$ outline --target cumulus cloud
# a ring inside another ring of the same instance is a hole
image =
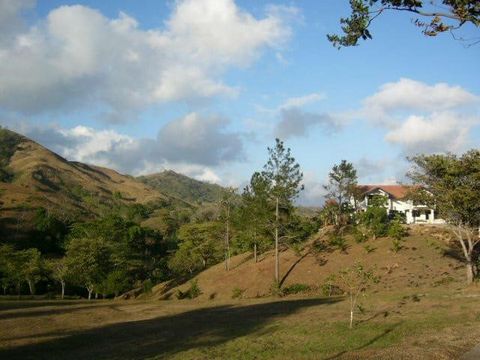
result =
[[[432,85],[409,79],[403,78],[396,82],[387,83],[381,86],[378,92],[367,98],[363,101],[363,113],[370,119],[382,122],[387,122],[398,113],[401,115],[407,112],[434,112],[449,110],[479,103],[480,97],[471,93],[459,86],[454,86],[444,83],[439,83]]]
[[[202,115],[191,113],[182,118],[173,120],[160,129],[156,138],[143,138],[137,139],[127,135],[121,134],[114,130],[98,130],[83,126],[77,126],[69,129],[65,129],[57,126],[39,127],[24,125],[21,132],[70,160],[74,160],[112,168],[122,172],[136,175],[150,173],[166,169],[173,169],[202,180],[214,182],[221,181],[215,171],[216,167],[232,162],[241,160],[245,157],[241,133],[228,131],[229,121],[223,117]]]
[[[321,206],[325,201],[325,196],[327,192],[324,187],[324,184],[326,184],[326,180],[321,182],[314,173],[308,171],[304,173],[303,183],[304,185],[304,190],[301,192],[297,202],[302,205],[307,206]]]
[[[364,100],[361,115],[375,124],[384,126],[387,130],[385,137],[386,141],[401,147],[403,154],[409,155],[419,153],[458,152],[464,151],[470,144],[469,134],[474,127],[480,125],[480,119],[476,113],[480,104],[480,96],[474,94],[459,86],[455,86],[444,83],[439,83],[431,85],[409,79],[401,79],[397,82],[388,83],[381,86],[379,91]]]
[[[8,22],[0,21],[1,26],[9,29],[9,42],[0,41],[0,107],[12,111],[30,114],[52,111],[70,111],[88,104],[90,109],[98,108],[106,118],[119,121],[132,115],[134,111],[150,105],[173,101],[187,101],[219,95],[233,96],[239,90],[222,82],[221,75],[230,68],[248,66],[267,48],[278,48],[290,37],[290,29],[286,19],[294,9],[279,7],[269,7],[262,18],[257,18],[237,6],[233,0],[177,0],[170,16],[161,28],[142,30],[135,19],[124,13],[113,19],[108,18],[96,10],[81,5],[61,6],[51,11],[46,18],[26,29],[21,27],[21,10],[30,5],[32,1],[0,2],[0,20],[6,17]]]
[[[396,128],[388,132],[385,138],[387,141],[401,145],[404,150],[407,154],[445,152],[462,152],[468,144],[468,136],[472,125],[480,123],[480,119],[466,118],[458,114],[447,112],[441,112],[439,113],[433,113],[427,116],[411,115]]]
[[[283,109],[280,113],[280,122],[276,123],[275,135],[280,138],[285,139],[292,137],[302,137],[307,136],[309,131],[314,127],[320,127],[325,133],[332,133],[338,131],[342,125],[341,119],[337,116],[325,113],[321,114],[305,111],[299,108],[295,107],[293,108]]]

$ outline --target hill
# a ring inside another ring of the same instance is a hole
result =
[[[280,263],[282,285],[284,289],[295,284],[306,285],[312,293],[322,294],[328,287],[328,278],[341,270],[358,262],[371,269],[381,278],[379,284],[375,286],[376,291],[397,291],[403,289],[408,292],[416,291],[421,292],[438,286],[460,288],[464,285],[464,265],[456,257],[450,246],[451,236],[444,227],[422,226],[411,226],[402,249],[395,254],[392,250],[392,238],[381,238],[358,244],[350,236],[346,236],[348,247],[345,251],[338,250],[328,245],[328,230],[324,230],[299,253],[289,249],[281,252]],[[273,281],[274,257],[272,252],[266,252],[256,264],[250,254],[237,255],[232,260],[231,271],[225,271],[223,264],[218,264],[202,272],[195,277],[202,292],[198,299],[231,299],[235,292],[245,298],[265,297],[270,294]],[[166,283],[158,285],[154,290],[152,297],[159,299],[175,299],[179,290],[185,292],[191,284],[187,282],[178,286],[172,286]]]
[[[165,194],[174,198],[181,199],[192,204],[208,202],[216,202],[220,200],[224,192],[224,188],[218,185],[199,181],[175,172],[171,170],[167,170],[162,172],[145,176],[140,176],[137,179],[149,186],[160,191]]]
[[[12,229],[16,231],[21,230],[28,226],[37,208],[44,208],[62,218],[74,217],[89,217],[103,213],[108,212],[113,204],[140,204],[168,202],[167,196],[130,176],[121,174],[113,170],[105,168],[67,160],[29,139],[12,131],[0,128],[0,224],[5,233],[11,233]]]

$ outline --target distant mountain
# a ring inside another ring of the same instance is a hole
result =
[[[158,190],[171,197],[178,198],[193,204],[207,202],[216,202],[220,200],[225,190],[224,188],[218,185],[199,181],[173,171],[168,170],[162,172],[150,175],[138,177],[137,179],[153,188]]]
[[[107,212],[113,204],[158,203],[170,201],[169,197],[130,176],[121,174],[111,169],[69,161],[31,140],[10,130],[0,128],[0,235],[2,235],[1,229],[8,232],[13,228],[17,230],[27,227],[38,208],[42,208],[54,213],[59,217],[69,218],[74,217],[88,217]]]

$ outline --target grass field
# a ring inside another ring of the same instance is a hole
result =
[[[363,300],[364,313],[358,315],[354,330],[348,329],[348,303],[342,298],[271,298],[240,300],[227,302],[186,300],[181,301],[0,301],[0,359],[212,359],[357,359],[362,358],[401,359],[456,359],[480,340],[480,291],[475,288],[465,291],[446,291],[437,288],[425,293],[372,293]]]

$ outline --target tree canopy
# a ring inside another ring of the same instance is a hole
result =
[[[370,28],[373,21],[388,11],[407,12],[414,14],[416,17],[413,21],[414,25],[422,29],[423,34],[431,37],[446,32],[451,32],[460,28],[466,24],[471,24],[477,27],[480,25],[480,2],[477,0],[444,0],[440,1],[402,0],[350,0],[351,13],[349,17],[339,19],[344,35],[332,34],[327,35],[328,40],[337,48],[353,46],[357,46],[360,39],[364,40],[372,39]],[[470,41],[469,45],[480,42],[480,39],[465,39],[453,36],[459,40]]]

